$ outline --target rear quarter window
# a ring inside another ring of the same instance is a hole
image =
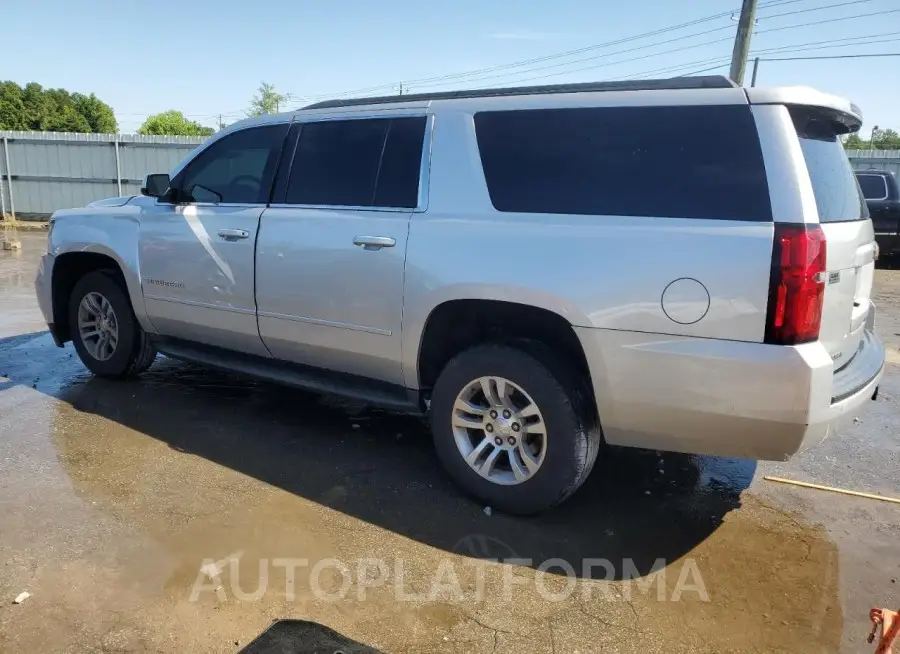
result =
[[[494,207],[501,212],[636,216],[757,221],[772,221],[767,181],[754,121],[748,105],[730,106],[616,107],[478,112],[474,117],[478,144],[488,190]]]
[[[857,174],[857,179],[861,190],[865,199],[870,200],[880,200],[887,199],[888,195],[887,183],[885,179],[882,175],[868,174]]]

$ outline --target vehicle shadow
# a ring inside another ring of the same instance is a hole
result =
[[[97,415],[159,440],[178,451],[197,456],[396,533],[443,550],[477,558],[531,560],[533,567],[552,558],[567,561],[579,576],[598,578],[607,573],[601,568],[583,569],[585,559],[606,559],[614,564],[616,579],[630,573],[621,563],[628,559],[640,576],[650,573],[659,559],[672,563],[714,533],[728,512],[740,506],[741,494],[753,478],[756,462],[612,448],[602,453],[589,480],[567,503],[542,515],[526,518],[486,513],[485,507],[461,495],[443,472],[434,453],[427,427],[421,420],[322,397],[228,373],[161,358],[140,379],[115,382],[88,376],[69,346],[49,352],[47,357],[30,357],[25,350],[48,346],[49,335],[0,339],[0,375],[7,366],[12,383],[31,386],[59,398],[79,411]],[[11,364],[10,347],[27,359]],[[65,423],[54,425],[58,434],[70,429]],[[70,438],[88,437],[74,432]]]

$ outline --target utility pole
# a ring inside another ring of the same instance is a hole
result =
[[[756,85],[757,76],[760,59],[759,57],[755,57],[752,72],[751,83],[751,87],[755,87]]]
[[[404,90],[402,80],[399,84],[399,95],[401,95],[402,97]]]
[[[757,0],[743,0],[733,51],[730,70],[730,76],[738,85],[743,85],[745,71],[750,45],[752,30],[754,25],[757,5]]]

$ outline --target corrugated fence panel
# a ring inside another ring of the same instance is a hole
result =
[[[900,150],[849,150],[848,155],[855,170],[884,170],[892,172],[900,179]]]
[[[205,137],[193,137],[0,131],[0,197],[3,201],[0,210],[10,214],[13,205],[18,216],[45,216],[58,209],[81,206],[96,200],[119,195],[119,180],[123,194],[139,193],[140,182],[147,173],[170,172],[200,144],[206,141]],[[119,171],[116,164],[116,141],[119,145]],[[6,170],[7,156],[10,170]]]
[[[118,195],[115,143],[119,142],[121,185],[123,195],[139,193],[140,181],[148,173],[170,172],[206,139],[201,137],[160,136],[0,131],[0,196],[3,201],[2,211],[10,213],[12,199],[17,214],[23,216],[44,216],[62,208],[82,206],[92,201]],[[890,170],[900,177],[900,150],[850,150],[848,154],[854,169]],[[8,150],[1,149],[5,138]],[[7,155],[11,171],[6,170]]]
[[[118,186],[113,182],[100,183],[96,182],[77,182],[13,180],[16,212],[20,217],[31,214],[38,215],[48,215],[61,208],[80,207],[99,199],[118,196]]]
[[[169,173],[174,169],[194,150],[196,146],[158,147],[138,146],[124,143],[120,145],[121,171],[123,178],[134,180],[142,179],[147,173]]]

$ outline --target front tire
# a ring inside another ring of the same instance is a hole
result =
[[[149,368],[156,356],[156,352],[146,334],[138,323],[126,293],[109,271],[95,271],[85,275],[77,282],[69,299],[69,324],[75,349],[84,364],[94,375],[111,378],[121,378],[137,375]]]
[[[602,439],[599,426],[574,375],[547,357],[537,358],[519,349],[501,345],[480,345],[462,352],[449,362],[440,375],[433,389],[431,405],[432,432],[438,455],[453,480],[466,491],[491,506],[512,514],[533,514],[557,505],[574,493],[588,476],[596,459]]]

